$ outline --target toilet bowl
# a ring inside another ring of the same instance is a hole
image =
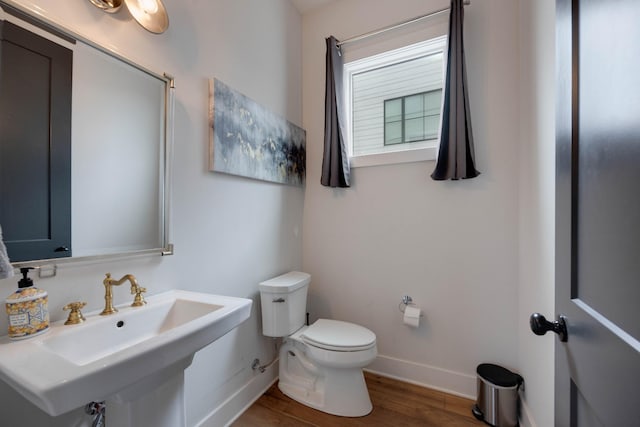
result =
[[[374,360],[377,355],[376,338],[375,334],[366,328],[352,323],[321,318],[308,327],[304,322],[306,311],[306,298],[310,275],[299,272],[291,272],[267,281],[260,283],[261,301],[264,336],[283,337],[283,343],[279,352],[279,388],[284,394],[301,403],[324,412],[340,416],[355,417],[367,415],[373,409],[364,379],[362,369]]]

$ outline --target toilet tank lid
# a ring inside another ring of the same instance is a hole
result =
[[[274,293],[287,293],[292,292],[310,283],[310,274],[296,271],[292,271],[276,277],[259,283],[259,290],[262,291]]]

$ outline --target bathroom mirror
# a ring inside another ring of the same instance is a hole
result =
[[[112,257],[152,254],[171,254],[173,247],[169,240],[169,177],[171,154],[173,111],[173,78],[155,73],[52,22],[11,1],[1,0],[0,19],[15,25],[72,51],[73,59],[71,92],[70,207],[70,247],[63,246],[56,251],[68,253],[33,258],[23,255],[13,258],[11,247],[7,244],[8,254],[14,266],[37,265]],[[12,237],[11,220],[1,226],[6,243]],[[24,173],[8,177],[5,167],[3,180],[17,183],[25,179]],[[0,201],[15,200],[5,194],[0,194]],[[22,167],[22,172],[30,170]]]

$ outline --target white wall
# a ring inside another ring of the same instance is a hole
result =
[[[322,159],[325,37],[333,35],[342,40],[445,7],[449,1],[426,1],[344,0],[310,12],[303,17],[303,123],[307,131],[308,178],[304,209],[303,268],[311,274],[310,305],[312,319],[325,316],[359,323],[376,332],[380,355],[370,369],[469,396],[476,396],[475,368],[481,362],[494,362],[518,371],[518,332],[527,319],[518,317],[519,140],[519,86],[518,3],[510,0],[473,1],[465,10],[465,44],[477,165],[482,174],[474,180],[441,183],[429,179],[435,162],[425,162],[352,169],[352,188],[334,191],[319,184]],[[405,327],[397,305],[405,293],[423,308],[425,316],[419,329]]]
[[[107,271],[118,277],[131,272],[152,294],[176,288],[253,298],[255,302],[251,319],[239,328],[197,354],[186,374],[186,408],[189,427],[216,417],[208,418],[213,410],[255,377],[249,366],[255,357],[268,362],[273,356],[272,342],[261,336],[257,282],[289,270],[301,268],[303,189],[212,173],[207,170],[208,138],[208,79],[214,76],[296,124],[301,125],[301,18],[288,0],[220,0],[198,1],[164,0],[172,23],[164,35],[152,35],[137,25],[124,9],[116,15],[104,14],[85,0],[54,2],[46,0],[18,0],[21,5],[41,9],[44,14],[83,35],[109,47],[153,70],[171,73],[176,79],[175,163],[173,181],[173,240],[176,252],[174,256],[63,266],[54,279],[35,279],[36,284],[50,293],[49,306],[53,320],[63,319],[62,306],[69,301],[82,300],[88,302],[85,312],[99,309],[104,302],[102,280]],[[26,403],[2,384],[0,388],[0,425],[47,425],[65,427],[80,425],[82,414],[74,413],[53,419]],[[124,303],[131,298],[126,289],[115,289],[115,303]],[[0,290],[8,296],[18,278],[0,281]],[[104,200],[105,205],[119,210],[117,200]],[[0,315],[0,331],[6,330],[6,319]]]
[[[21,5],[40,7],[50,16],[86,36],[114,48],[151,69],[173,73],[177,84],[173,239],[176,256],[64,266],[54,279],[35,279],[38,286],[49,291],[53,320],[63,319],[62,305],[75,299],[88,301],[87,310],[99,309],[103,301],[101,280],[107,270],[117,276],[132,272],[151,293],[180,288],[251,297],[258,303],[257,281],[297,267],[313,274],[310,301],[312,318],[325,316],[358,322],[377,332],[381,356],[374,369],[469,396],[475,394],[475,365],[488,360],[521,371],[527,381],[525,407],[530,421],[540,426],[553,425],[553,337],[535,337],[528,331],[527,316],[534,311],[553,313],[553,91],[553,1],[478,0],[466,7],[466,46],[477,163],[483,175],[471,181],[431,182],[432,162],[355,169],[351,190],[330,190],[319,185],[322,146],[324,81],[324,36],[345,38],[447,6],[449,1],[346,0],[304,15],[304,33],[297,13],[286,0],[220,0],[201,2],[165,1],[172,23],[166,34],[155,37],[141,29],[123,12],[113,16],[100,12],[84,0],[52,3],[45,0],[18,0]],[[302,225],[303,190],[207,172],[207,78],[214,76],[307,129],[308,179]],[[273,356],[271,343],[261,337],[256,305],[248,323],[197,354],[186,376],[188,426],[207,419],[210,412],[254,377],[248,366],[255,356],[266,362]],[[0,384],[0,424],[14,425],[19,416],[25,425],[80,426],[82,415],[75,413],[52,420]],[[426,313],[421,328],[414,331],[402,325],[398,305],[402,294],[410,294]],[[6,295],[14,288],[16,279],[0,281]],[[116,303],[128,302],[128,292],[115,292]],[[0,315],[0,331],[6,330],[6,320]]]
[[[371,366],[373,370],[474,397],[475,365],[489,360],[519,371],[527,380],[523,397],[523,425],[553,426],[553,337],[536,337],[529,331],[528,318],[533,311],[553,314],[554,289],[554,1],[477,0],[465,8],[465,36],[472,116],[478,167],[483,174],[471,181],[436,183],[428,178],[433,162],[353,169],[353,188],[346,190],[332,190],[319,186],[323,127],[324,37],[333,34],[340,40],[447,6],[449,2],[383,1],[346,0],[306,14],[303,21],[304,124],[308,131],[308,181],[304,218],[304,268],[313,275],[311,307],[313,317],[329,316],[359,322],[377,333],[381,357]],[[401,324],[397,304],[402,294],[409,294],[424,308],[426,316],[419,330],[410,330]],[[360,11],[366,7],[368,20],[360,20]]]
[[[518,319],[524,320],[534,312],[539,312],[549,317],[554,317],[554,277],[555,142],[555,4],[554,0],[534,1],[521,0],[520,5],[521,110],[520,149],[519,159],[520,169],[519,201],[520,205],[519,245],[520,266],[519,277]],[[522,321],[518,323],[519,366],[526,381],[523,409],[523,419],[539,426],[551,426],[554,422],[554,344],[558,339],[552,334],[537,338],[530,330],[527,323]]]

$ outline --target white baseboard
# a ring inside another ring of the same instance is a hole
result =
[[[196,427],[211,427],[228,426],[232,423],[247,409],[266,392],[271,385],[278,379],[278,364],[274,363],[273,365],[266,369],[264,373],[258,374],[250,379],[247,383],[213,410],[202,420],[198,423]]]
[[[466,398],[475,399],[476,395],[477,380],[475,376],[460,373],[387,356],[379,355],[365,370],[373,373]],[[278,364],[276,362],[262,374],[254,376],[241,388],[211,412],[197,424],[197,427],[211,427],[228,426],[233,422],[265,392],[278,378]],[[537,427],[532,423],[522,425],[528,427]]]
[[[528,406],[526,401],[520,395],[520,427],[537,427],[536,423],[535,423],[530,410]]]
[[[476,376],[460,373],[413,362],[382,355],[378,355],[375,361],[370,364],[365,370],[374,373],[406,382],[445,392],[454,395],[471,399],[476,399],[477,389],[477,381]]]
[[[460,373],[387,356],[380,355],[364,370],[387,377],[445,392],[450,394],[475,400],[477,392],[477,380],[476,376]],[[520,427],[537,427],[526,401],[520,397]]]

